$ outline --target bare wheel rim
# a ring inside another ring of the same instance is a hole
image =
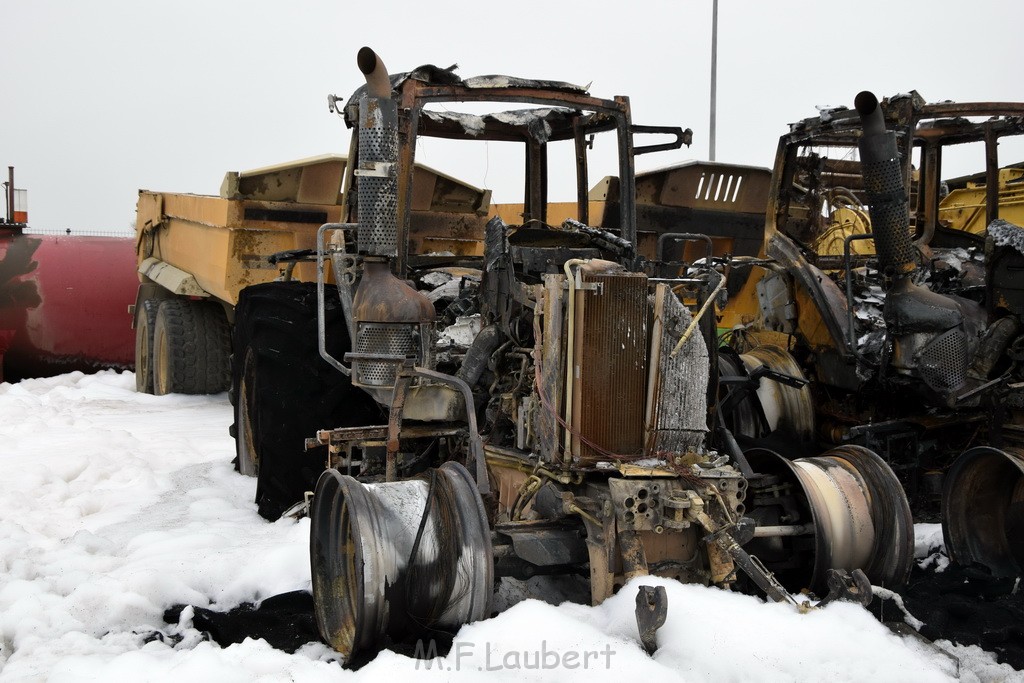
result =
[[[135,357],[136,391],[140,393],[154,394],[153,366],[153,351],[156,313],[159,306],[159,300],[153,299],[144,299],[137,304],[135,323]]]
[[[254,372],[255,362],[253,349],[247,349],[245,355],[239,382],[237,412],[238,433],[237,442],[237,448],[239,472],[247,476],[257,476],[259,471],[259,458],[258,451],[255,446],[255,433],[252,410],[253,402],[250,395],[254,388],[253,377],[249,376]]]
[[[169,393],[170,362],[168,345],[165,331],[162,327],[158,327],[154,336],[154,342],[152,366],[153,377],[154,393],[158,395],[165,395]]]
[[[1020,542],[1024,521],[1024,450],[1011,447],[1000,449],[989,446],[980,446],[968,450],[957,459],[945,476],[942,503],[942,525],[945,546],[953,561],[963,566],[983,564],[996,576],[1017,576],[1024,568],[1024,547]]]

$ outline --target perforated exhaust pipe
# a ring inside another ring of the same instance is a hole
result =
[[[354,346],[358,354],[417,356],[417,363],[424,363],[428,356],[430,336],[426,327],[435,317],[433,305],[426,297],[395,276],[390,268],[398,255],[398,161],[399,151],[397,102],[392,98],[390,81],[384,63],[372,49],[365,47],[358,52],[357,63],[366,80],[366,91],[359,99],[358,148],[358,166],[353,170],[357,180],[358,252],[364,256],[361,281],[352,302],[356,332]],[[353,384],[366,388],[381,403],[389,402],[397,368],[393,362],[363,359],[354,362]]]
[[[357,249],[368,256],[397,257],[398,209],[397,203],[398,113],[397,102],[391,98],[391,86],[384,64],[371,48],[365,47],[358,52],[357,63],[366,80],[367,90],[359,99],[358,165],[353,174],[358,178],[358,224]]]
[[[969,346],[960,305],[951,298],[914,283],[909,276],[915,269],[917,253],[910,236],[908,207],[901,160],[895,133],[887,130],[877,98],[865,90],[856,96],[855,105],[863,123],[863,133],[859,143],[865,188],[880,269],[887,279],[883,316],[888,333],[893,341],[892,367],[901,372],[917,375],[952,407],[966,380],[969,363],[968,350]]]
[[[895,133],[887,130],[879,103],[874,94],[868,91],[863,91],[855,97],[855,107],[862,120],[863,133],[859,143],[863,177],[876,249],[882,271],[889,276],[900,278],[913,271],[915,266],[914,249],[909,232],[909,217],[900,156]]]

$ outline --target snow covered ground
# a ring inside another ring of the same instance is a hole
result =
[[[463,627],[447,657],[421,661],[386,651],[356,673],[342,668],[325,645],[313,642],[293,655],[274,649],[259,639],[221,649],[192,626],[188,608],[177,625],[163,622],[164,609],[182,603],[222,610],[310,585],[307,549],[308,520],[265,523],[251,504],[254,482],[232,471],[231,411],[225,395],[210,397],[137,395],[132,373],[86,375],[76,374],[0,386],[0,681],[152,680],[156,681],[363,680],[404,677],[419,680],[562,680],[587,677],[590,681],[652,680],[707,681],[944,681],[957,677],[957,661],[912,637],[897,637],[858,606],[838,603],[806,615],[744,595],[668,582],[669,613],[654,657],[648,657],[637,642],[633,583],[599,607],[526,601],[489,620]],[[1024,680],[1024,676],[979,649],[939,644],[960,660],[959,676],[966,681]],[[936,542],[934,526],[919,529],[919,554],[928,555]]]

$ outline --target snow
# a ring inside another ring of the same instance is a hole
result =
[[[923,569],[933,568],[937,572],[942,572],[949,564],[949,559],[945,552],[944,542],[941,524],[937,523],[917,523],[915,527],[915,557],[918,562],[918,566]]]
[[[806,614],[753,597],[651,578],[634,581],[597,607],[568,603],[557,607],[534,600],[520,602],[498,616],[462,627],[448,656],[421,660],[386,651],[357,672],[344,670],[328,647],[315,642],[290,655],[255,639],[221,649],[193,627],[188,607],[176,625],[163,622],[163,611],[176,603],[225,609],[287,591],[309,588],[308,520],[269,523],[259,518],[252,500],[254,481],[232,470],[231,411],[226,397],[147,396],[135,393],[132,373],[105,372],[87,376],[78,373],[0,386],[0,461],[4,470],[0,501],[0,681],[151,680],[155,681],[352,680],[405,677],[420,680],[555,681],[584,675],[594,682],[641,678],[698,682],[723,680],[944,681],[956,678],[956,662],[917,638],[897,636],[856,605],[836,604]],[[638,643],[634,614],[636,585],[667,585],[669,615],[658,635],[659,650],[649,658]],[[959,658],[961,680],[1022,680],[1019,675],[980,649],[941,645]],[[918,544],[930,553],[934,530],[923,529]]]
[[[987,231],[997,246],[1012,246],[1018,251],[1024,253],[1024,228],[1004,220],[1000,219],[996,219],[987,227]]]

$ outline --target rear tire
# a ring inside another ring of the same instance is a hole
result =
[[[257,475],[256,500],[260,515],[272,521],[311,490],[326,466],[326,447],[304,451],[305,438],[313,437],[317,430],[345,426],[363,426],[380,422],[382,412],[374,401],[318,355],[316,284],[299,282],[271,282],[248,287],[241,292],[236,310],[232,342],[232,393],[235,400],[235,423],[230,431],[236,439],[235,467],[244,474],[251,464]],[[326,298],[326,327],[329,352],[339,359],[350,349],[347,327],[335,289],[329,286]]]
[[[156,317],[152,353],[153,390],[156,395],[175,393],[190,394],[209,394],[222,392],[227,388],[229,375],[228,345],[229,333],[227,320],[222,307],[218,303],[180,299],[168,299],[161,302]]]
[[[136,391],[140,393],[154,394],[152,365],[153,363],[153,348],[155,325],[155,321],[160,301],[156,299],[144,299],[137,308],[136,312],[135,329],[136,333],[135,358]]]

